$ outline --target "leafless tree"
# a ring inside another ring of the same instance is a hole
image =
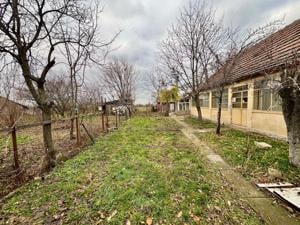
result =
[[[289,155],[290,161],[299,167],[300,165],[300,104],[300,49],[297,49],[292,58],[287,59],[283,67],[281,67],[280,74],[280,84],[278,88],[278,92],[282,100],[282,105],[283,113],[287,127],[290,154]]]
[[[68,42],[67,41],[69,33],[63,33],[63,37],[65,41],[62,51],[67,65],[69,70],[70,83],[71,91],[71,117],[73,118],[75,114],[79,109],[78,104],[78,94],[79,90],[84,84],[87,66],[91,66],[92,64],[103,65],[106,57],[109,52],[109,48],[111,43],[115,40],[119,33],[118,33],[109,41],[102,41],[99,36],[98,32],[98,16],[102,11],[102,7],[101,9],[98,2],[93,7],[88,9],[85,14],[86,15],[84,19],[76,21],[76,28],[73,32],[76,39],[76,43]],[[75,120],[71,119],[71,123],[70,136],[71,139],[75,138],[74,133],[74,121]]]
[[[126,106],[129,112],[129,116],[131,117],[133,104],[135,96],[135,89],[137,74],[134,66],[129,63],[124,57],[120,59],[115,57],[104,67],[101,79],[103,87],[104,87],[108,96],[112,99],[119,100],[119,103]]]
[[[295,48],[294,50],[287,53],[282,59],[278,60],[278,57],[273,57],[273,53],[269,57],[269,62],[276,66],[271,69],[265,69],[265,77],[264,81],[266,86],[276,93],[281,97],[282,105],[282,110],[286,125],[287,129],[289,148],[289,158],[290,162],[299,167],[300,165],[300,98],[300,48]],[[270,48],[274,47],[271,44],[269,47]],[[267,51],[269,51],[267,47]]]
[[[90,113],[94,113],[98,111],[100,106],[101,106],[101,100],[103,96],[103,94],[100,82],[94,81],[92,82],[94,83],[88,82],[86,82],[80,90],[78,97],[78,105],[82,113],[86,113],[88,112]]]
[[[159,96],[161,89],[162,89],[166,87],[168,83],[167,81],[164,73],[163,70],[158,67],[154,69],[148,76],[151,85],[151,89],[153,97],[153,98],[155,102],[159,100]]]
[[[231,76],[234,70],[236,70],[239,65],[239,61],[246,51],[262,40],[276,31],[282,25],[282,21],[283,20],[279,19],[257,28],[253,29],[249,29],[244,32],[238,28],[224,27],[221,21],[215,23],[209,28],[210,32],[203,33],[203,38],[207,47],[210,51],[214,58],[213,68],[214,75],[210,77],[209,81],[206,87],[213,89],[215,89],[214,94],[218,102],[217,105],[218,109],[217,116],[217,121],[216,134],[220,134],[221,130],[221,122],[222,106],[223,96],[226,85],[232,83]],[[208,36],[207,37],[206,33],[213,34]]]
[[[10,97],[12,93],[12,91],[15,85],[17,77],[18,69],[13,66],[13,64],[9,65],[7,65],[7,63],[4,58],[2,62],[2,66],[0,70],[0,96],[1,100],[0,101],[0,115],[4,109],[5,108]]]
[[[71,108],[71,88],[70,81],[65,79],[66,76],[63,73],[62,75],[54,76],[50,79],[48,79],[46,85],[46,89],[49,94],[50,101],[54,102],[53,103],[53,109],[57,115],[62,116],[60,117],[65,117],[67,112],[70,112]]]
[[[78,21],[84,23],[91,22],[86,19],[91,11],[90,2],[86,1],[66,0],[61,1],[51,0],[41,0],[29,1],[12,0],[0,2],[0,57],[5,58],[9,61],[14,62],[20,66],[25,83],[33,98],[41,110],[44,122],[51,120],[51,111],[53,103],[51,102],[45,87],[46,79],[49,72],[56,64],[57,50],[59,46],[65,43],[71,43],[80,45],[76,33]],[[43,126],[43,133],[45,156],[42,168],[46,170],[56,165],[56,152],[53,145],[51,127],[51,123],[45,123]],[[89,23],[81,26],[89,26]]]
[[[168,34],[168,38],[161,44],[161,53],[163,61],[169,70],[169,76],[179,87],[183,91],[190,94],[195,102],[198,114],[198,118],[202,121],[202,116],[199,95],[199,90],[207,80],[209,75],[210,67],[213,58],[212,55],[204,41],[203,37],[203,33],[207,33],[206,36],[211,36],[210,29],[209,28],[213,25],[215,17],[215,12],[205,1],[198,0],[194,1],[190,1],[188,5],[182,9],[176,23],[170,30]]]

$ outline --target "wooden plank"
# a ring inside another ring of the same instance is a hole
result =
[[[30,124],[28,124],[17,126],[15,128],[16,131],[35,127],[39,126],[44,125],[67,121],[72,119],[73,118],[71,116],[70,118],[66,118],[55,120],[43,121]],[[6,128],[0,129],[0,133],[11,133],[13,130],[13,128],[10,127]],[[84,118],[96,116],[101,115],[100,113],[95,113],[97,114],[90,114],[79,116],[80,118]],[[73,119],[76,119],[75,116]]]
[[[279,182],[275,183],[261,183],[255,184],[260,188],[273,188],[288,187],[294,187],[294,185],[290,183],[286,182]]]
[[[297,208],[299,211],[300,209],[300,187],[295,187],[293,188],[282,188],[274,190],[274,192],[273,193],[277,195],[281,198]]]

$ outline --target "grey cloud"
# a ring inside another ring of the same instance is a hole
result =
[[[100,22],[102,29],[108,37],[119,30],[123,30],[120,36],[114,44],[120,48],[112,54],[127,57],[136,67],[139,72],[139,76],[137,98],[137,102],[148,102],[150,94],[146,84],[148,80],[147,75],[155,63],[156,59],[157,44],[165,37],[167,29],[171,24],[176,22],[176,17],[179,12],[180,7],[189,0],[106,0],[104,3],[105,7],[104,12],[101,16]],[[248,28],[257,26],[266,23],[272,19],[280,17],[286,14],[287,23],[291,22],[299,17],[300,5],[300,0],[212,0],[211,3],[218,9],[218,13],[223,15],[226,23],[243,28]]]

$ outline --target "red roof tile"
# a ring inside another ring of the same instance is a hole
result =
[[[293,56],[294,53],[300,51],[300,18],[289,25],[266,38],[255,45],[251,47],[241,55],[241,58],[237,61],[235,66],[231,74],[227,78],[227,83],[231,83],[246,79],[247,79],[253,76],[258,75],[267,70],[269,70],[279,66],[283,64],[287,58]],[[210,87],[214,86],[221,81],[223,76],[222,73],[215,73],[209,80]]]

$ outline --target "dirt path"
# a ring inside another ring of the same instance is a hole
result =
[[[236,190],[242,196],[241,200],[247,201],[252,208],[263,218],[265,222],[271,225],[300,225],[300,220],[296,218],[291,217],[288,211],[276,204],[274,204],[272,198],[267,197],[266,195],[255,187],[249,182],[244,179],[241,175],[225,162],[221,156],[217,154],[204,143],[199,140],[194,134],[195,130],[183,122],[183,117],[172,116],[176,122],[180,124],[183,128],[182,129],[183,134],[195,145],[199,147],[199,149],[202,153],[207,159],[211,165],[222,174],[225,178]]]

